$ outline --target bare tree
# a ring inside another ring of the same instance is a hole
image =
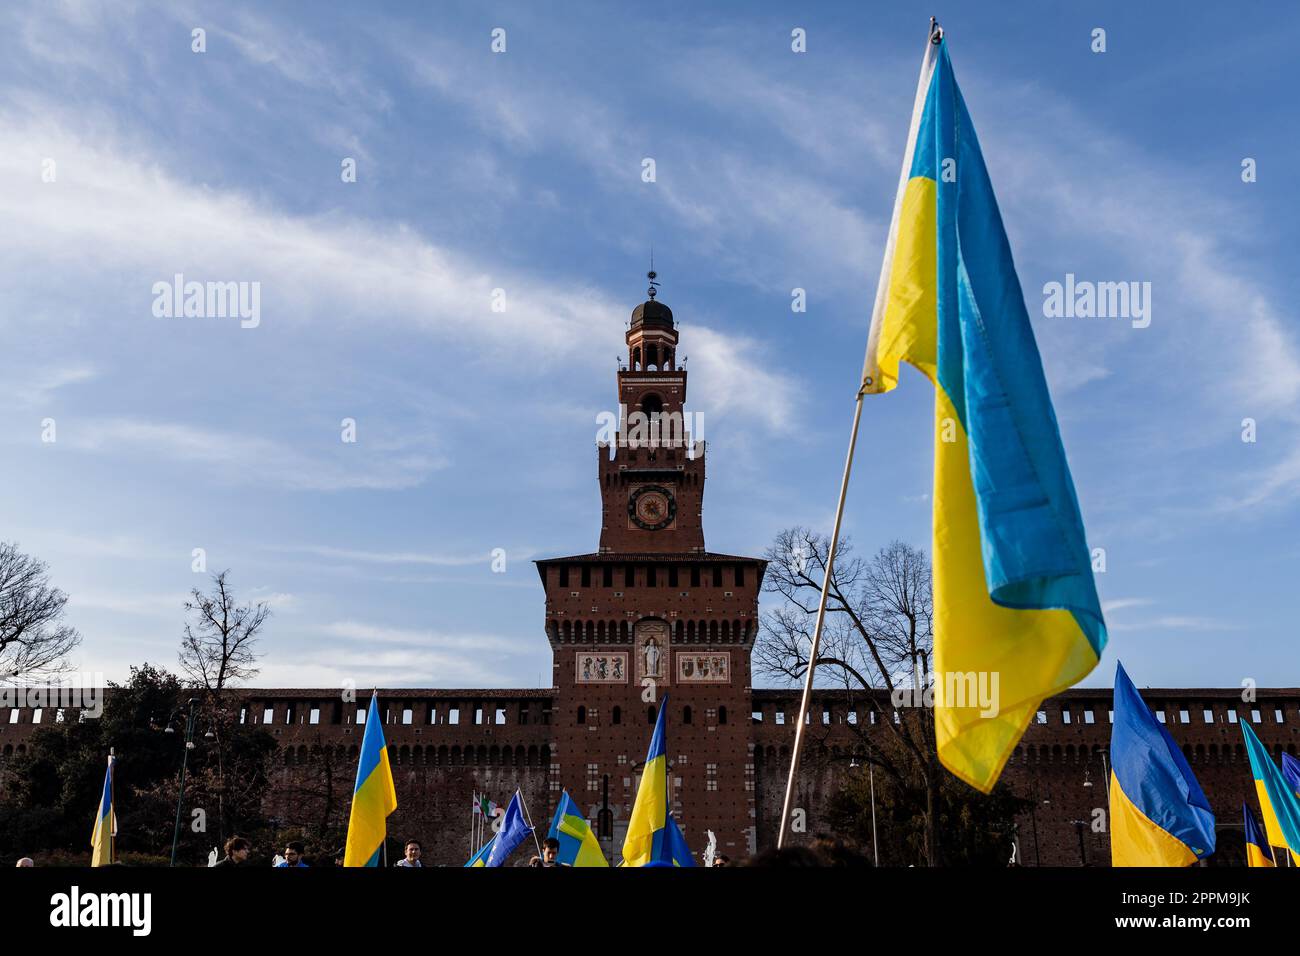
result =
[[[223,693],[229,684],[257,676],[256,642],[271,610],[264,602],[239,605],[229,584],[229,569],[214,575],[212,593],[204,593],[195,587],[184,607],[191,620],[186,623],[179,658],[180,669],[190,682],[204,692],[207,718],[215,738],[217,763],[214,790],[217,798],[219,839],[224,839],[228,783],[225,773],[230,738],[236,730],[234,717]],[[238,798],[237,792],[230,792],[231,799]],[[236,791],[241,783],[237,778],[234,787]]]
[[[204,689],[211,701],[215,702],[229,683],[250,679],[257,674],[255,646],[260,630],[271,612],[265,603],[239,605],[227,581],[229,570],[213,575],[213,591],[207,595],[195,587],[184,607],[193,620],[186,624],[179,658],[180,670],[193,684]]]
[[[867,561],[855,555],[850,541],[841,539],[831,577],[815,682],[862,694],[862,702],[876,714],[872,720],[851,725],[861,741],[861,756],[906,788],[920,787],[925,799],[927,861],[937,863],[936,797],[940,781],[932,710],[915,706],[895,717],[892,701],[897,690],[922,691],[928,684],[933,643],[931,573],[926,553],[896,540]],[[760,635],[754,650],[755,668],[765,675],[792,683],[805,679],[813,628],[825,573],[829,538],[798,527],[782,531],[766,554],[769,564],[763,590],[780,595],[785,601],[762,616]],[[869,732],[872,726],[885,729],[883,735]]]
[[[68,599],[67,594],[50,585],[46,563],[20,552],[16,543],[0,542],[0,679],[43,679],[67,669],[66,656],[81,643],[81,635],[71,626],[61,621]]]

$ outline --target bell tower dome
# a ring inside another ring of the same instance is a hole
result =
[[[602,523],[599,548],[602,553],[703,553],[702,502],[705,471],[703,441],[696,441],[685,408],[688,372],[677,363],[678,333],[671,308],[657,300],[657,274],[651,268],[647,300],[634,308],[625,338],[628,349],[627,365],[618,371],[619,430],[612,448],[608,442],[599,445],[598,475],[602,499]]]

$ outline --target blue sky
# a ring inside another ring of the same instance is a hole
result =
[[[1099,582],[1112,642],[1091,684],[1108,684],[1117,653],[1139,686],[1300,685],[1296,652],[1300,390],[1295,163],[1300,136],[1286,92],[1298,31],[1294,9],[1271,5],[856,4],[462,5],[168,4],[7,4],[0,18],[0,533],[47,561],[85,638],[74,663],[120,679],[131,662],[175,663],[194,548],[205,548],[210,570],[228,568],[241,595],[273,604],[259,683],[269,685],[536,686],[550,675],[535,557],[592,551],[597,541],[596,414],[613,406],[615,363],[629,311],[643,298],[650,246],[690,364],[692,409],[704,413],[709,448],[705,533],[711,550],[759,555],[784,525],[829,527],[928,14],[940,16],[1007,222],[1091,540],[1108,554]],[[846,525],[865,552],[898,538],[929,547],[932,389],[913,373],[895,393],[868,401]],[[1152,323],[1042,317],[1042,286],[1065,277],[1152,283]],[[261,283],[261,320],[154,318],[152,283],[186,278]],[[791,312],[792,288],[807,289],[808,312]],[[341,419],[356,419],[358,442],[340,441]],[[206,29],[207,52],[191,53],[192,28]],[[1093,28],[1107,30],[1107,52],[1090,52]],[[1243,158],[1257,160],[1258,182],[1241,182]],[[791,52],[793,28],[807,30],[807,53]],[[490,571],[492,549],[506,550],[507,573]],[[356,159],[357,182],[340,180],[343,158]],[[489,49],[495,27],[506,29],[506,53]],[[1256,420],[1257,442],[1242,442],[1242,419]],[[643,158],[655,159],[657,182],[641,181]],[[42,442],[42,420],[55,420],[56,441]]]

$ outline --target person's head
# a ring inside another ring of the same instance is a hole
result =
[[[23,867],[34,867],[34,862],[32,858],[28,857],[24,857],[17,860],[16,867],[22,868]]]
[[[422,850],[421,844],[416,840],[412,839],[407,841],[405,845],[405,858],[408,862],[413,864],[420,861]]]
[[[714,855],[713,864],[714,867],[724,867],[730,865],[730,860],[728,856],[724,854],[718,853]]]
[[[284,851],[284,856],[286,861],[290,866],[294,866],[299,863],[305,852],[305,848],[303,843],[299,841],[291,841],[286,844]]]
[[[553,863],[557,861],[560,847],[558,839],[549,836],[543,843],[543,860],[548,863]]]
[[[225,853],[228,858],[240,863],[246,861],[251,851],[251,845],[250,841],[243,837],[235,836],[226,841],[225,848]]]

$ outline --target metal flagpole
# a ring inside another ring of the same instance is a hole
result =
[[[781,848],[784,844],[793,804],[806,718],[809,706],[824,620],[830,582],[839,539],[845,501],[849,482],[862,409],[864,390],[868,383],[864,383],[857,395],[849,445],[828,552],[824,577],[809,655],[800,707],[796,720],[796,731],[780,823],[777,846]]]
[[[532,834],[538,854],[539,858],[543,857],[542,850],[536,834],[536,830],[527,807],[526,801],[523,796],[521,788],[517,788],[517,793],[519,797],[526,821]]]
[[[859,428],[864,394],[873,384],[869,369],[864,367],[862,381],[858,390],[847,454],[828,551],[824,575],[796,727],[796,732],[778,832],[777,848],[783,848],[792,811],[802,746],[823,628],[827,601],[839,541],[844,508]],[[872,329],[876,327],[876,315],[884,306],[893,254],[893,241],[899,218],[903,190],[909,173],[910,157],[906,157],[900,176],[900,187],[896,194],[894,209],[873,310]],[[925,80],[934,53],[932,48],[943,35],[935,18],[931,16],[926,51],[918,83],[908,144],[909,153],[914,142],[926,91]]]
[[[878,845],[877,838],[876,807],[874,799],[874,768],[869,763],[869,776],[871,796],[872,822],[873,854],[873,865],[878,867]]]
[[[477,791],[472,791],[472,797],[471,820],[471,828],[469,832],[470,846],[469,854],[471,859],[477,851],[475,844],[475,839],[476,809],[478,805]]]

